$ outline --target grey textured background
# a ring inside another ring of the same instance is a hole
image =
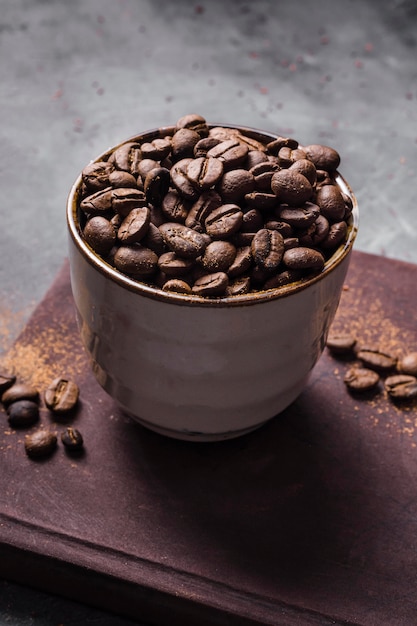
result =
[[[6,350],[48,287],[66,255],[65,203],[70,186],[84,165],[108,147],[143,130],[173,123],[185,113],[198,112],[210,122],[242,124],[296,137],[301,143],[326,143],[336,148],[342,156],[341,170],[359,199],[361,217],[356,249],[417,263],[417,210],[416,206],[417,150],[417,0],[276,0],[239,1],[89,0],[0,0],[0,170],[1,208],[0,251],[0,350]],[[0,585],[0,625],[25,626],[96,624],[120,626],[129,622],[2,581]]]

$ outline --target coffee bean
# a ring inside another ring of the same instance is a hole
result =
[[[163,224],[159,228],[162,236],[167,246],[179,256],[186,258],[196,258],[202,254],[207,244],[205,239],[201,234],[190,228],[184,225],[172,222]]]
[[[277,230],[261,229],[256,234],[251,245],[251,253],[256,264],[262,268],[269,271],[277,269],[281,262],[284,252],[284,240],[281,234]]]
[[[141,190],[133,188],[117,188],[112,190],[112,207],[114,211],[123,217],[126,217],[132,209],[146,206],[147,202],[144,192]]]
[[[203,138],[208,136],[209,129],[205,118],[198,114],[193,113],[182,116],[177,122],[176,127],[178,129],[190,129],[199,134],[199,136]]]
[[[208,190],[210,191],[203,192],[198,199],[192,206],[185,220],[185,225],[199,232],[203,232],[206,217],[215,209],[221,206],[222,200],[219,194],[213,190]]]
[[[40,429],[31,434],[26,435],[24,444],[27,455],[32,458],[42,458],[51,455],[56,448],[57,444],[57,437],[55,433],[45,429]]]
[[[16,380],[16,376],[7,374],[5,373],[0,373],[0,397],[1,397],[3,393],[13,385],[15,384]]]
[[[213,137],[206,137],[201,139],[195,144],[193,154],[194,152],[194,158],[205,157],[208,151],[219,143],[220,143],[220,140]]]
[[[72,452],[77,452],[81,451],[84,445],[83,437],[79,430],[75,428],[71,427],[67,427],[61,434],[61,440],[67,451]]]
[[[186,281],[179,279],[174,278],[166,281],[162,286],[162,290],[165,291],[173,292],[186,295],[192,293],[192,290],[190,286]]]
[[[347,230],[347,226],[346,222],[342,221],[330,225],[329,230],[327,235],[321,242],[321,247],[325,249],[325,250],[334,248],[346,240]]]
[[[141,241],[141,245],[151,250],[158,256],[162,255],[166,250],[165,244],[161,234],[157,226],[156,227],[151,221],[148,226],[148,229],[145,235]],[[152,216],[152,210],[151,213]]]
[[[317,171],[313,163],[309,159],[300,159],[291,164],[289,168],[292,171],[296,171],[305,176],[309,181],[311,185],[315,185],[317,178]]]
[[[340,163],[340,154],[334,149],[327,146],[314,144],[302,147],[310,161],[314,164],[317,169],[329,171],[333,171],[337,169]]]
[[[224,294],[229,283],[227,274],[223,272],[217,272],[215,273],[207,274],[196,280],[192,288],[192,293],[202,296],[208,296],[212,297],[225,295]]]
[[[171,251],[165,253],[160,256],[158,261],[158,265],[161,271],[166,275],[170,277],[172,276],[177,277],[184,276],[190,272],[194,265],[194,259],[190,258],[179,257],[175,252]]]
[[[404,374],[412,375],[417,377],[417,352],[412,352],[407,354],[398,361],[397,366],[398,371]]]
[[[169,221],[184,223],[188,215],[189,211],[187,204],[184,200],[179,194],[176,190],[172,190],[167,193],[163,199],[162,204],[162,210],[164,214]]]
[[[148,277],[155,273],[156,269],[157,269],[158,257],[153,251],[138,244],[135,244],[130,246],[124,245],[117,250],[114,256],[114,266],[120,271],[130,276]]]
[[[292,149],[298,148],[298,141],[294,139],[290,138],[279,137],[274,140],[268,143],[267,146],[268,151],[273,155],[278,155],[279,151],[284,147],[288,147]]]
[[[249,293],[250,289],[250,277],[239,277],[233,281],[229,283],[229,284],[226,288],[225,295],[230,296],[243,295]]]
[[[254,189],[255,185],[254,177],[249,171],[242,169],[234,169],[224,173],[217,187],[217,189],[225,204],[240,202],[246,195],[251,193]]]
[[[205,219],[205,229],[207,234],[212,237],[218,239],[224,239],[229,237],[239,230],[243,220],[243,214],[238,205],[232,204],[224,204],[219,207],[211,211]]]
[[[30,400],[19,400],[11,403],[7,408],[8,419],[9,423],[12,427],[21,428],[31,426],[39,420],[39,408],[38,403]]]
[[[248,207],[264,212],[269,211],[273,209],[277,206],[277,199],[275,195],[270,193],[256,191],[247,194],[243,197]]]
[[[276,289],[295,282],[301,279],[303,275],[301,271],[297,270],[285,270],[271,277],[267,278],[264,284],[264,289]]]
[[[105,256],[110,252],[116,241],[116,231],[113,224],[107,219],[101,216],[95,216],[88,220],[84,228],[83,234],[85,240],[94,251],[101,256]]]
[[[227,241],[217,240],[208,244],[201,258],[201,263],[206,270],[211,273],[216,272],[227,272],[234,261],[236,256],[236,249],[234,245]]]
[[[223,165],[221,161],[215,158],[209,156],[192,159],[188,165],[186,171],[188,179],[202,190],[207,190],[214,186],[219,181],[223,174]]]
[[[109,160],[117,169],[127,171],[136,177],[138,174],[138,168],[142,157],[140,147],[140,145],[135,142],[126,142],[114,151],[110,157]]]
[[[286,267],[290,269],[310,270],[319,271],[323,268],[325,259],[322,254],[316,249],[301,246],[284,251],[283,262]]]
[[[403,374],[398,374],[386,378],[384,386],[389,396],[396,400],[411,400],[417,398],[417,379],[415,376]]]
[[[371,369],[358,367],[353,367],[345,374],[344,381],[346,385],[350,390],[360,392],[365,392],[375,388],[379,381],[379,377],[378,373]]]
[[[239,277],[250,269],[253,259],[251,250],[251,246],[245,246],[237,249],[235,256],[233,261],[228,268],[227,273],[230,278],[234,278]]]
[[[396,365],[397,359],[393,356],[377,350],[367,348],[363,348],[358,350],[356,354],[358,359],[367,367],[375,370],[381,372],[388,372],[394,369]]]
[[[88,164],[82,171],[82,179],[87,189],[93,192],[101,190],[111,185],[110,180],[110,176],[114,171],[114,167],[111,163],[103,161],[105,162],[97,162]]]
[[[46,407],[55,413],[66,413],[74,409],[78,402],[79,394],[79,388],[75,382],[62,378],[56,378],[51,383],[46,390],[44,396],[45,403]]]
[[[140,208],[132,209],[124,219],[119,228],[117,233],[117,237],[123,244],[132,244],[141,241],[146,234],[148,230],[150,222],[150,211],[148,207],[142,207]]]
[[[223,165],[225,172],[243,165],[248,153],[248,147],[236,138],[223,141],[212,148],[207,153],[207,157],[213,157],[219,160]]]
[[[133,175],[128,172],[123,171],[119,170],[113,170],[108,177],[108,183],[114,188],[128,188],[133,189],[137,187],[137,183],[136,179]],[[114,202],[114,195],[113,197],[113,204]]]
[[[313,192],[312,185],[306,177],[295,170],[283,169],[281,171],[275,172],[271,180],[271,187],[272,191],[277,197],[281,203],[285,203],[291,206],[300,206],[311,199]]]
[[[296,228],[306,228],[312,225],[316,220],[320,214],[320,210],[318,206],[310,202],[306,202],[301,208],[291,208],[284,205],[282,207],[278,214],[279,219],[287,223]]]
[[[197,131],[187,128],[181,128],[173,135],[171,144],[172,150],[172,155],[176,161],[187,158],[192,158],[194,155],[194,148],[201,138]]]
[[[144,191],[148,202],[153,205],[160,205],[170,186],[170,172],[167,168],[158,167],[149,171],[144,181]]]
[[[171,142],[167,139],[161,138],[157,138],[149,142],[144,142],[140,147],[142,159],[147,158],[156,160],[160,161],[167,157],[170,153],[171,149]]]
[[[1,401],[6,408],[12,403],[17,401],[24,400],[29,400],[35,402],[39,402],[39,393],[37,389],[30,384],[22,383],[15,383],[6,390],[2,393]]]
[[[345,204],[340,191],[335,185],[324,185],[318,189],[316,193],[316,203],[320,206],[321,214],[332,222],[338,222],[343,220],[345,212]]]
[[[173,165],[170,174],[172,183],[182,197],[188,200],[196,201],[199,196],[199,192],[197,188],[190,180],[187,175],[187,169],[192,160],[191,158],[184,158]]]
[[[342,355],[351,354],[356,344],[356,339],[352,335],[343,333],[341,334],[330,334],[327,339],[326,344],[327,347],[332,354],[338,355]]]
[[[92,194],[85,198],[81,201],[80,206],[81,210],[88,215],[93,216],[102,214],[108,211],[112,208],[112,201],[113,187],[108,187]]]

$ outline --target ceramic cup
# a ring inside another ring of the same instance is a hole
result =
[[[358,227],[358,205],[350,186],[338,173],[336,181],[342,191],[351,197],[353,205],[347,240],[326,263],[323,272],[306,282],[299,282],[277,289],[219,299],[172,293],[140,283],[122,274],[95,254],[82,238],[77,205],[81,186],[81,175],[76,181],[68,197],[67,212],[71,282],[82,341],[91,358],[92,368],[98,382],[120,407],[145,427],[175,438],[202,441],[212,441],[233,438],[257,428],[280,413],[295,400],[305,386],[311,371],[322,353],[339,301]],[[128,140],[142,142],[172,133],[173,127],[147,132]],[[276,136],[252,129],[240,128],[244,133],[264,142],[272,141]],[[115,147],[98,157],[97,161],[105,160]]]

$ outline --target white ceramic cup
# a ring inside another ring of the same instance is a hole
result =
[[[299,282],[276,289],[220,299],[212,299],[167,292],[138,282],[122,274],[99,257],[83,240],[77,207],[82,177],[77,178],[68,198],[67,215],[72,290],[83,344],[91,358],[93,372],[103,389],[115,399],[122,409],[143,425],[155,431],[175,438],[202,441],[212,441],[232,438],[253,430],[280,413],[296,399],[306,384],[309,374],[323,351],[329,329],[338,305],[358,227],[358,208],[355,196],[341,175],[337,174],[336,183],[353,201],[347,241],[336,250],[320,274],[306,282]],[[142,142],[173,132],[172,127],[147,132],[128,140]],[[274,135],[247,128],[240,130],[263,142],[275,139]],[[97,161],[105,160],[114,148],[97,157]]]

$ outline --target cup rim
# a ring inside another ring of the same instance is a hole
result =
[[[341,264],[351,251],[358,232],[359,218],[359,211],[357,199],[346,179],[336,170],[334,179],[341,191],[350,197],[353,206],[348,225],[348,235],[346,241],[339,246],[325,263],[322,272],[310,278],[303,279],[275,288],[231,296],[209,298],[193,294],[182,294],[174,292],[165,291],[155,286],[143,283],[122,273],[98,255],[87,243],[82,236],[82,232],[79,220],[79,212],[78,201],[81,189],[82,177],[80,172],[71,188],[67,200],[66,211],[67,225],[70,236],[77,249],[90,266],[106,277],[120,286],[139,295],[171,304],[202,307],[227,307],[252,305],[279,299],[298,293],[323,280]],[[148,130],[133,136],[108,149],[93,159],[90,163],[106,160],[114,150],[127,143],[133,142],[138,143],[172,135],[175,131],[175,125]],[[250,127],[220,123],[208,124],[209,128],[221,127],[235,129],[258,141],[272,141],[279,137],[276,134]]]

